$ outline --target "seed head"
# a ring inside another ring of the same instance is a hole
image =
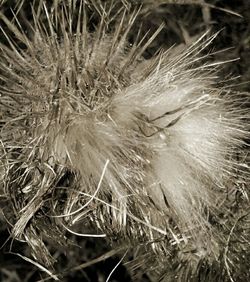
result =
[[[212,264],[223,252],[230,223],[221,224],[222,220],[229,221],[230,213],[229,205],[234,201],[236,192],[241,194],[243,203],[248,202],[246,184],[249,174],[244,152],[249,134],[247,124],[249,120],[246,104],[249,98],[245,95],[221,88],[215,84],[218,63],[204,63],[204,51],[214,38],[206,33],[190,46],[158,51],[152,58],[147,60],[143,58],[144,52],[160,32],[163,26],[150,36],[139,36],[132,44],[127,41],[138,13],[121,10],[113,17],[113,9],[103,9],[97,27],[90,29],[86,1],[48,4],[40,0],[38,7],[33,5],[33,15],[28,35],[15,14],[13,22],[1,15],[6,44],[1,44],[0,82],[1,138],[1,152],[3,193],[9,203],[4,209],[5,215],[12,227],[11,234],[14,238],[25,240],[31,247],[35,260],[49,268],[54,262],[42,239],[49,238],[65,245],[65,230],[70,231],[81,222],[88,228],[96,231],[95,237],[106,236],[114,248],[119,244],[128,249],[140,244],[141,253],[150,251],[153,255],[147,260],[158,271],[163,269],[171,254],[176,254],[176,260],[183,266],[188,257],[191,273],[198,271],[202,259]]]

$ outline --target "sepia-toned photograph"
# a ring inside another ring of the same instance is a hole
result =
[[[26,0],[0,0],[0,282],[205,282],[250,282],[250,40],[250,0]]]

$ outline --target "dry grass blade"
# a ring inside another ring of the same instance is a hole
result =
[[[17,253],[10,252],[12,253],[9,253],[20,257],[24,260],[34,265],[40,269],[42,271],[46,273],[50,276],[50,280],[51,278],[54,279],[55,281],[59,281],[58,277],[51,272],[40,264],[33,260],[29,258],[24,256]]]

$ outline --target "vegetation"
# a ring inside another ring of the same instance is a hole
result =
[[[250,12],[245,1],[209,1],[170,0],[160,1],[40,1],[8,1],[1,1],[0,23],[1,27],[0,59],[0,148],[1,158],[0,177],[1,238],[0,267],[1,281],[166,281],[248,281],[250,277],[248,262],[250,258],[249,202],[249,98]]]

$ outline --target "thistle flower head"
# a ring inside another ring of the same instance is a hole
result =
[[[29,28],[30,34],[26,34],[17,16],[11,21],[0,13],[7,44],[1,44],[0,83],[1,99],[0,103],[1,119],[1,176],[3,180],[3,193],[9,203],[5,215],[11,225],[11,235],[15,238],[24,240],[30,245],[34,258],[49,268],[54,262],[44,243],[43,238],[51,238],[65,245],[65,230],[69,231],[80,222],[96,231],[96,236],[107,236],[114,246],[116,241],[129,248],[139,243],[143,251],[151,251],[156,264],[161,270],[170,253],[178,252],[181,261],[185,261],[185,250],[191,248],[199,259],[215,260],[220,257],[225,238],[224,230],[230,227],[220,225],[220,221],[229,215],[228,204],[237,190],[247,202],[248,192],[244,186],[248,178],[248,169],[242,153],[248,136],[247,122],[249,118],[246,108],[247,99],[243,95],[217,87],[214,81],[217,67],[215,63],[208,64],[200,62],[204,50],[214,38],[205,34],[189,47],[157,52],[151,59],[144,60],[143,53],[161,30],[163,26],[150,36],[140,37],[132,45],[127,42],[138,12],[129,13],[124,9],[114,16],[115,23],[111,29],[112,9],[103,10],[98,25],[92,32],[89,28],[85,1],[48,4],[41,0],[37,8],[33,7],[33,19]],[[193,269],[199,268],[198,258],[192,258],[191,263]]]

